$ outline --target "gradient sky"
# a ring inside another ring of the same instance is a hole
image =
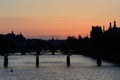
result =
[[[117,25],[120,26],[120,0],[0,0],[0,33],[5,34],[12,31],[12,30],[16,33],[22,32],[26,37],[37,36],[66,36],[70,35],[73,36],[77,36],[80,34],[83,36],[89,35],[90,30],[92,25],[98,25],[102,26],[104,25],[106,29],[108,28],[109,24],[109,22],[113,22],[115,20],[117,21]]]

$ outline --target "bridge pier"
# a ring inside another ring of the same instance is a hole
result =
[[[70,65],[70,55],[67,55],[67,57],[66,61],[68,68]]]
[[[51,50],[53,56],[54,54],[55,56],[55,50]]]
[[[101,58],[97,58],[97,65],[100,66],[102,65],[102,62]]]
[[[39,57],[40,51],[38,49],[36,52],[36,67],[39,67]]]
[[[21,51],[21,55],[25,55],[25,54],[24,50],[22,53]]]
[[[7,68],[8,66],[8,55],[6,53],[4,56],[4,68]]]

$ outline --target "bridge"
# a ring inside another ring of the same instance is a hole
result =
[[[74,54],[71,54],[72,50],[71,51],[67,51],[55,50],[37,50],[33,52],[29,52],[29,55],[33,55],[36,56],[36,63],[35,64],[38,69],[39,65],[39,56],[44,55],[48,52],[52,53],[51,54],[51,55],[55,55],[56,52],[60,52],[64,55],[66,55],[66,66],[69,67],[70,67],[71,63],[70,60],[70,56]],[[8,63],[9,61],[8,56],[11,55],[15,55],[11,53],[7,54],[9,53],[5,54],[4,55],[4,68],[8,68]],[[97,62],[96,62],[98,66],[101,66],[102,64],[101,58],[97,58]],[[22,55],[26,55],[25,52],[21,52],[21,56]],[[23,54],[23,53],[24,53],[25,54]]]
[[[32,55],[35,55],[36,57],[36,67],[39,67],[39,57],[40,55],[44,55],[47,52],[51,52],[52,55],[55,55],[55,52],[61,51],[65,56],[66,54],[66,63],[69,68],[70,66],[70,58],[71,54],[69,53],[82,54],[80,53],[88,51],[87,50],[85,51],[85,48],[84,51],[82,50],[81,46],[78,46],[76,42],[76,41],[73,40],[70,42],[66,40],[50,40],[48,41],[36,39],[21,39],[12,37],[4,38],[4,35],[3,38],[0,39],[1,40],[0,43],[1,43],[0,48],[0,55],[4,56],[4,67],[7,68],[8,66],[8,56],[10,55],[14,55],[14,54],[19,52],[20,53],[22,54],[20,55],[26,55],[24,54],[29,53]],[[99,56],[97,59],[97,65],[100,66],[101,66],[101,59]],[[36,54],[33,54],[30,52],[34,52]]]

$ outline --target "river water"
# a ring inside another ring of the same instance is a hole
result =
[[[15,54],[17,55],[12,55],[8,57],[9,59],[9,67],[6,69],[3,68],[3,59],[4,59],[1,55],[0,58],[0,80],[120,80],[120,67],[107,62],[103,62],[103,63],[101,67],[98,67],[96,64],[96,60],[94,60],[90,58],[80,55],[73,55],[70,57],[71,61],[71,66],[69,67],[66,66],[66,55],[59,55],[61,54],[54,55],[50,55],[48,54],[39,56],[39,68],[36,68],[35,64],[36,58],[34,55],[19,55]],[[13,72],[10,72],[11,68],[12,66]]]

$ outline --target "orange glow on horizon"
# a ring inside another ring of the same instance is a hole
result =
[[[26,37],[35,36],[76,36],[81,35],[84,37],[90,34],[91,26],[95,25],[104,26],[105,26],[105,29],[107,29],[109,25],[109,22],[113,22],[114,20],[116,21],[118,26],[120,26],[120,16],[119,18],[120,11],[118,10],[120,7],[119,2],[120,4],[120,0],[90,0],[46,0],[22,0],[18,1],[14,0],[0,0],[0,6],[1,4],[0,11],[0,32],[1,34],[5,34],[11,32],[12,30],[16,33],[18,33],[22,32]]]
[[[100,26],[106,26],[105,28],[107,29],[109,25],[109,23],[105,21],[99,20],[92,20],[85,18],[87,19],[82,18],[78,19],[80,18],[64,18],[56,17],[52,18],[48,17],[50,18],[6,18],[0,19],[0,24],[3,28],[2,27],[1,29],[1,33],[5,33],[4,34],[9,32],[13,30],[14,31],[17,33],[22,32],[25,36],[29,37],[30,36],[55,36],[53,35],[58,36],[75,36],[82,35],[83,37],[88,36],[89,36],[90,30],[91,30],[91,26],[94,24],[95,26],[100,24]],[[103,23],[106,22],[106,24],[105,25],[101,23]],[[4,28],[5,27],[7,27],[7,30],[5,29]],[[95,24],[96,23],[98,24]]]

